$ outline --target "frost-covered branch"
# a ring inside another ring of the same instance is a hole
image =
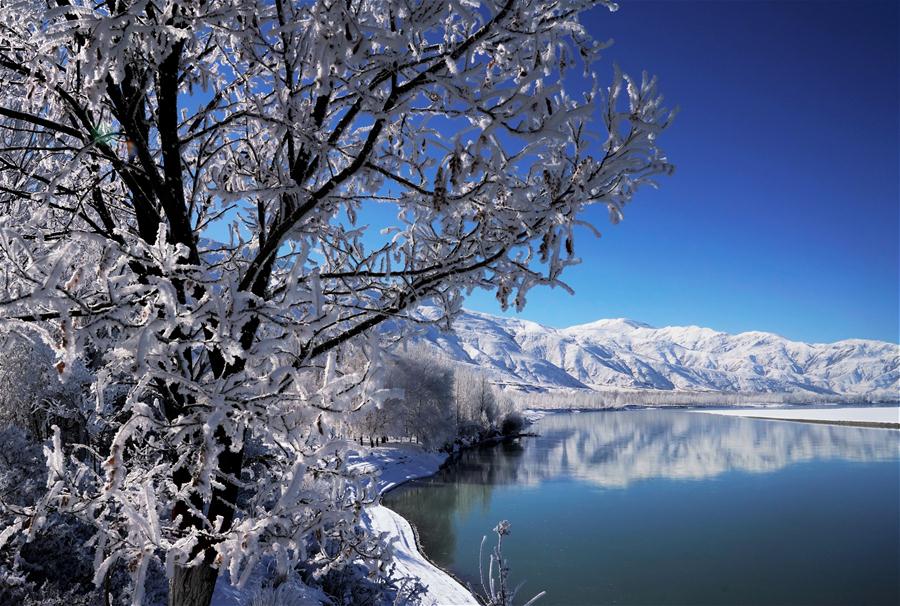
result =
[[[610,87],[602,88],[593,72],[601,50],[578,19],[593,2],[544,0],[381,2],[304,2],[253,0],[130,2],[0,0],[0,321],[33,326],[54,352],[53,370],[64,382],[75,369],[85,369],[92,422],[90,439],[61,438],[48,447],[52,481],[45,499],[28,514],[40,521],[42,508],[76,513],[98,529],[98,581],[109,567],[124,566],[133,574],[137,602],[150,561],[166,563],[175,604],[208,595],[218,570],[227,569],[238,584],[261,557],[273,557],[282,569],[313,560],[325,568],[385,552],[375,539],[356,537],[356,515],[367,496],[365,479],[353,477],[344,465],[351,445],[337,438],[349,414],[363,414],[385,402],[383,348],[389,324],[426,300],[439,305],[445,323],[474,288],[493,290],[502,306],[523,307],[533,286],[565,286],[561,272],[576,262],[575,229],[586,206],[604,204],[616,222],[637,188],[672,170],[656,141],[671,119],[651,77],[639,82],[617,72]],[[565,88],[581,72],[589,74],[590,91],[573,96]],[[84,445],[103,465],[86,462]]]

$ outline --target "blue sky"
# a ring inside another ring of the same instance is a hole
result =
[[[595,9],[584,21],[597,39],[616,39],[599,68],[611,71],[612,60],[636,76],[643,68],[658,75],[666,100],[682,110],[660,142],[677,169],[658,191],[644,190],[636,197],[619,226],[610,225],[604,208],[590,210],[587,217],[604,232],[600,240],[580,235],[577,251],[584,261],[563,276],[576,292],[573,297],[561,290],[534,290],[521,317],[559,327],[610,317],[629,317],[659,326],[696,324],[730,332],[766,330],[799,340],[823,342],[847,338],[872,338],[897,342],[900,289],[900,160],[898,10],[897,2],[624,0],[616,13]],[[465,305],[472,310],[501,313],[491,293],[474,293]]]
[[[475,291],[464,304],[469,309],[528,319],[558,327],[624,316],[658,326],[695,324],[729,332],[762,330],[813,343],[858,337],[900,342],[900,36],[900,20],[896,1],[622,0],[616,14],[597,7],[583,21],[597,40],[615,39],[598,66],[602,81],[610,82],[613,62],[637,77],[643,69],[657,75],[668,104],[681,109],[672,127],[661,136],[661,145],[677,168],[673,176],[660,178],[661,190],[643,189],[626,209],[624,222],[613,227],[603,206],[588,210],[586,218],[604,233],[599,241],[582,230],[575,251],[584,261],[562,275],[576,293],[538,287],[530,292],[524,312],[501,312],[492,292]],[[366,210],[376,219],[384,209]],[[211,235],[227,238],[222,229]]]

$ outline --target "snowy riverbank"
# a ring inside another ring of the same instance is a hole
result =
[[[407,520],[392,510],[379,503],[366,508],[363,514],[363,522],[371,531],[387,533],[388,540],[393,540],[396,578],[413,577],[418,579],[428,588],[423,604],[438,606],[474,606],[479,603],[470,592],[449,574],[431,563],[419,549],[415,532]],[[900,429],[900,406],[862,407],[832,406],[812,407],[764,407],[729,409],[690,409],[697,413],[754,418],[883,427],[893,430]],[[433,475],[447,459],[447,454],[425,452],[421,447],[410,444],[395,444],[388,446],[369,449],[366,455],[350,459],[351,466],[361,471],[380,472],[376,490],[382,494],[408,481]],[[228,583],[226,577],[219,580],[213,602],[214,606],[248,606],[271,571],[261,567],[244,589],[238,591]],[[300,596],[309,600],[300,602],[312,604],[321,603],[327,598],[314,589],[303,586],[289,588],[291,599]],[[577,414],[577,410],[561,411],[527,410],[522,413],[530,424],[549,414],[564,412]]]
[[[885,407],[864,407],[766,408],[699,410],[695,412],[754,418],[862,426],[896,429],[900,429],[900,407],[892,406]]]
[[[439,606],[477,606],[478,602],[466,588],[444,571],[432,564],[419,550],[414,532],[408,521],[392,510],[378,503],[365,509],[364,521],[370,529],[376,532],[387,532],[390,539],[394,539],[395,574],[399,577],[416,577],[428,588],[424,603]],[[352,464],[362,470],[381,471],[377,489],[381,494],[409,480],[429,476],[435,473],[448,456],[442,453],[429,453],[416,446],[405,444],[372,449],[368,456]]]
[[[366,508],[363,514],[363,522],[371,531],[387,533],[388,540],[393,540],[396,578],[415,577],[428,588],[422,602],[423,606],[478,606],[478,602],[466,588],[444,571],[432,564],[419,550],[414,530],[406,519],[383,505],[377,504]],[[409,443],[369,449],[367,456],[351,458],[350,465],[361,471],[380,472],[377,487],[379,495],[407,481],[433,475],[447,459],[447,454],[426,452],[420,447]],[[249,606],[271,573],[267,566],[261,564],[255,570],[246,586],[239,590],[230,584],[226,574],[219,579],[211,606]],[[267,596],[273,603],[322,604],[328,599],[317,590],[301,584],[293,584]]]

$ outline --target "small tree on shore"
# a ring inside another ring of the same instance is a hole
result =
[[[615,222],[638,187],[671,168],[656,143],[669,118],[652,79],[636,81],[617,72],[605,90],[592,77],[584,94],[570,95],[561,84],[578,68],[589,74],[601,50],[577,19],[592,3],[573,0],[426,1],[159,0],[0,0],[0,320],[38,333],[54,353],[53,370],[64,380],[91,351],[92,432],[108,437],[89,448],[53,435],[48,448],[47,495],[0,535],[0,543],[34,537],[50,509],[70,512],[96,527],[97,582],[115,565],[132,573],[134,602],[139,604],[151,560],[165,564],[171,604],[207,606],[220,569],[241,585],[263,556],[272,556],[281,571],[308,560],[327,570],[352,560],[381,558],[379,543],[356,532],[363,492],[345,464],[349,444],[333,437],[341,418],[387,397],[381,389],[381,348],[373,329],[427,299],[438,304],[447,320],[474,287],[494,290],[502,306],[524,307],[529,289],[538,285],[562,286],[561,271],[576,262],[574,229],[586,205],[605,204]],[[247,463],[248,443],[268,449],[251,472]],[[123,397],[107,398],[111,384],[125,386]]]

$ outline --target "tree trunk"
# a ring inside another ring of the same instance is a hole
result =
[[[175,568],[174,576],[169,580],[169,587],[168,606],[209,606],[218,574],[218,571],[209,564],[205,562],[191,568],[179,566]]]

